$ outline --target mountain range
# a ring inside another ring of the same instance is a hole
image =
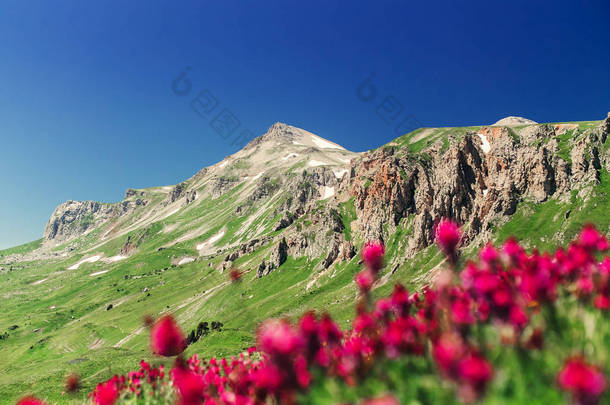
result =
[[[223,324],[187,350],[208,355],[231,355],[253,343],[253,332],[258,322],[267,317],[294,317],[311,308],[331,312],[340,322],[352,319],[351,304],[358,293],[351,280],[359,268],[359,249],[368,241],[383,241],[389,259],[374,294],[383,295],[398,281],[416,290],[432,280],[444,259],[433,244],[434,228],[441,218],[450,218],[461,224],[465,233],[461,248],[466,258],[487,241],[499,243],[516,234],[525,245],[551,249],[573,238],[583,224],[592,221],[604,234],[610,234],[610,113],[605,120],[542,124],[518,117],[507,117],[492,125],[444,128],[419,128],[371,151],[357,153],[302,129],[278,122],[239,151],[178,184],[142,189],[128,189],[121,202],[67,201],[56,208],[46,226],[41,240],[0,252],[0,285],[4,309],[0,322],[0,394],[15,399],[25,388],[35,387],[52,398],[68,369],[81,373],[85,385],[129,369],[141,358],[148,358],[142,315],[172,313],[187,331],[204,321]],[[236,268],[242,275],[240,284],[230,283],[229,273]]]

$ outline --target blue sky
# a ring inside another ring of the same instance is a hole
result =
[[[375,111],[386,96],[402,106],[400,116],[427,126],[453,126],[490,123],[508,115],[521,115],[540,122],[603,119],[610,107],[610,4],[605,1],[562,2],[522,1],[499,2],[301,1],[95,1],[0,1],[0,190],[0,249],[39,238],[54,207],[67,199],[114,202],[123,198],[125,189],[177,183],[239,148],[218,135],[209,123],[224,108],[240,121],[239,129],[260,135],[276,120],[299,126],[356,151],[371,149],[396,137],[394,120],[388,125]],[[208,118],[197,115],[188,103],[206,88],[218,104]],[[171,82],[187,67],[192,90],[185,97],[174,94]],[[374,72],[375,99],[366,102],[357,97],[358,86]]]

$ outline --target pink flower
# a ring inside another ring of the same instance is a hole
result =
[[[452,220],[444,219],[437,225],[435,234],[436,242],[443,252],[449,256],[455,256],[455,251],[461,239],[461,232],[459,227],[456,223],[451,221]]]
[[[492,378],[492,368],[488,361],[480,355],[475,354],[471,354],[462,359],[459,365],[459,374],[461,379],[468,384],[479,389],[484,388],[485,384]]]
[[[47,405],[43,401],[35,397],[31,396],[26,396],[19,400],[16,405]]]
[[[186,340],[182,332],[174,319],[171,315],[166,315],[159,319],[153,326],[151,332],[150,341],[151,351],[155,354],[168,357],[175,356],[183,352],[187,346]]]
[[[362,259],[365,264],[367,268],[376,273],[380,270],[383,265],[383,260],[385,252],[385,249],[382,243],[378,242],[369,242],[365,244],[362,250]]]
[[[114,405],[117,400],[119,396],[119,390],[115,381],[116,380],[112,379],[106,382],[98,384],[92,394],[93,402],[97,405]]]
[[[205,393],[204,393],[206,386],[203,376],[181,366],[178,366],[171,370],[171,374],[173,379],[173,383],[176,388],[178,395],[178,405],[202,405],[205,398]]]
[[[456,290],[452,291],[452,296],[450,308],[451,312],[451,317],[453,322],[459,324],[472,324],[476,321],[472,312],[473,303],[472,299],[468,293],[463,292]]]
[[[459,364],[459,379],[465,386],[460,387],[460,390],[462,398],[465,402],[470,402],[481,396],[492,377],[492,367],[486,359],[477,354],[471,353],[462,359]]]
[[[433,345],[433,356],[437,365],[442,373],[450,376],[454,374],[456,365],[459,359],[463,357],[466,350],[466,348],[461,338],[456,334],[447,333],[441,336],[437,342]]]
[[[593,366],[588,364],[580,357],[568,359],[564,365],[558,376],[558,381],[559,385],[562,389],[571,393],[575,402],[583,404],[587,403],[592,404],[596,402],[606,389],[607,385],[606,379],[602,372]]]
[[[494,246],[490,244],[488,244],[480,251],[479,255],[482,261],[488,263],[492,263],[496,261],[499,257],[499,253],[498,252]]]
[[[361,292],[366,293],[370,290],[374,282],[374,276],[371,271],[367,270],[363,270],[356,274],[355,281]]]
[[[596,296],[594,302],[594,306],[599,309],[603,310],[607,310],[610,309],[610,297],[603,295],[599,294],[601,295]]]
[[[279,388],[281,384],[282,380],[282,376],[280,371],[276,367],[272,365],[265,365],[257,372],[256,377],[256,385],[258,388],[266,390],[270,392],[276,392]]]
[[[515,305],[510,308],[509,319],[511,324],[517,329],[522,329],[528,324],[528,319],[527,315],[523,309],[517,305]]]
[[[578,242],[582,246],[589,250],[604,251],[609,248],[608,242],[604,236],[605,235],[600,234],[591,223],[583,228],[579,236]]]
[[[271,355],[289,355],[301,348],[303,344],[303,340],[301,337],[290,324],[289,322],[281,320],[268,320],[263,323],[259,329],[258,334],[258,347],[263,351]]]

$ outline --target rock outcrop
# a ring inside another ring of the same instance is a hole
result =
[[[139,198],[125,200],[119,203],[112,204],[108,204],[92,201],[74,201],[70,200],[58,206],[54,211],[46,225],[43,235],[43,240],[46,244],[50,242],[57,244],[68,241],[85,233],[113,219],[132,212],[137,208],[147,205],[147,200]],[[128,192],[127,195],[131,197],[136,194]]]
[[[493,222],[505,218],[514,213],[518,203],[524,200],[542,202],[552,197],[569,198],[571,190],[597,184],[604,157],[600,157],[604,149],[602,140],[608,125],[607,121],[599,128],[586,129],[573,139],[565,139],[566,129],[547,125],[533,125],[525,128],[517,135],[508,127],[483,127],[477,132],[466,133],[460,140],[452,139],[447,147],[437,142],[416,155],[391,146],[365,154],[350,169],[349,189],[355,200],[361,231],[365,239],[383,240],[393,233],[396,225],[405,218],[409,219],[413,234],[408,237],[407,255],[412,255],[433,242],[433,229],[436,222],[444,217],[449,217],[464,225],[469,240],[478,235],[488,236]]]
[[[433,243],[433,227],[443,217],[452,218],[464,226],[467,241],[491,237],[494,228],[508,219],[522,201],[541,203],[553,198],[567,202],[575,189],[583,200],[600,180],[603,169],[610,171],[609,149],[610,115],[602,123],[538,124],[520,117],[509,117],[490,126],[440,129],[429,128],[416,131],[370,152],[356,154],[306,131],[280,123],[273,124],[266,133],[250,142],[244,149],[203,170],[178,185],[139,190],[128,189],[124,200],[115,204],[69,201],[57,207],[45,229],[45,244],[66,242],[102,226],[106,227],[101,234],[127,238],[121,254],[137,248],[138,242],[124,235],[138,229],[176,233],[175,241],[166,246],[193,240],[211,229],[221,229],[207,240],[194,243],[200,255],[223,254],[220,270],[231,267],[236,260],[265,248],[267,254],[262,262],[260,256],[246,265],[261,277],[280,267],[289,257],[306,257],[316,260],[317,271],[354,257],[357,247],[369,239],[388,243],[400,228],[399,248],[408,258]],[[189,215],[179,216],[182,210],[191,210]]]

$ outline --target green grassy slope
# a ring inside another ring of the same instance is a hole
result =
[[[1,296],[0,335],[7,336],[0,340],[0,403],[11,403],[27,391],[47,398],[49,402],[70,403],[61,393],[63,379],[68,372],[76,372],[84,377],[83,395],[74,401],[82,400],[95,384],[113,375],[134,369],[141,358],[154,363],[161,361],[152,357],[148,348],[147,332],[142,326],[142,317],[147,314],[173,313],[187,333],[201,321],[219,321],[225,325],[222,331],[214,331],[187,349],[187,355],[198,353],[204,356],[230,356],[253,344],[256,325],[267,317],[297,317],[310,308],[329,312],[342,324],[353,318],[353,302],[357,292],[351,280],[359,269],[358,256],[322,272],[312,271],[323,258],[289,258],[279,269],[258,280],[255,275],[258,264],[268,255],[268,245],[238,259],[234,265],[247,272],[240,283],[233,284],[217,269],[226,252],[199,257],[195,245],[224,230],[219,245],[245,242],[255,229],[264,229],[267,235],[275,235],[271,228],[278,218],[276,210],[286,196],[271,197],[262,207],[244,206],[246,215],[237,216],[229,203],[245,190],[242,183],[215,200],[207,197],[168,217],[132,231],[122,237],[100,244],[100,231],[95,231],[79,239],[80,246],[97,248],[68,258],[59,257],[46,261],[18,262],[10,267],[2,265],[2,256],[34,250],[41,244],[41,240],[0,252],[0,292]],[[610,174],[603,171],[600,183],[586,199],[575,194],[568,203],[552,199],[542,204],[522,202],[511,220],[496,227],[497,241],[503,241],[510,235],[519,235],[527,243],[549,249],[573,237],[584,223],[593,222],[606,232],[610,227]],[[408,260],[397,260],[385,269],[374,295],[386,295],[396,282],[405,283],[411,291],[426,283],[429,270],[440,264],[444,258],[433,245]],[[478,127],[420,129],[397,139],[393,142],[414,155],[438,141],[442,146]],[[75,270],[67,269],[82,258],[101,251],[107,257],[118,254],[127,238],[138,243],[136,252],[124,261],[85,263]],[[411,233],[410,218],[404,218],[386,244],[389,257],[400,257],[406,240]],[[363,242],[355,238],[351,223],[357,217],[353,199],[338,206],[346,238],[358,246]],[[187,230],[198,230],[203,223],[206,229],[190,240],[174,243]],[[194,262],[178,266],[173,263],[185,256],[197,257]],[[289,226],[297,229],[309,220],[301,218]],[[257,216],[254,221],[247,220],[255,211]]]
[[[38,248],[42,245],[42,238],[37,240],[30,242],[14,247],[0,250],[0,257],[7,256],[15,254],[24,254],[32,251]]]

